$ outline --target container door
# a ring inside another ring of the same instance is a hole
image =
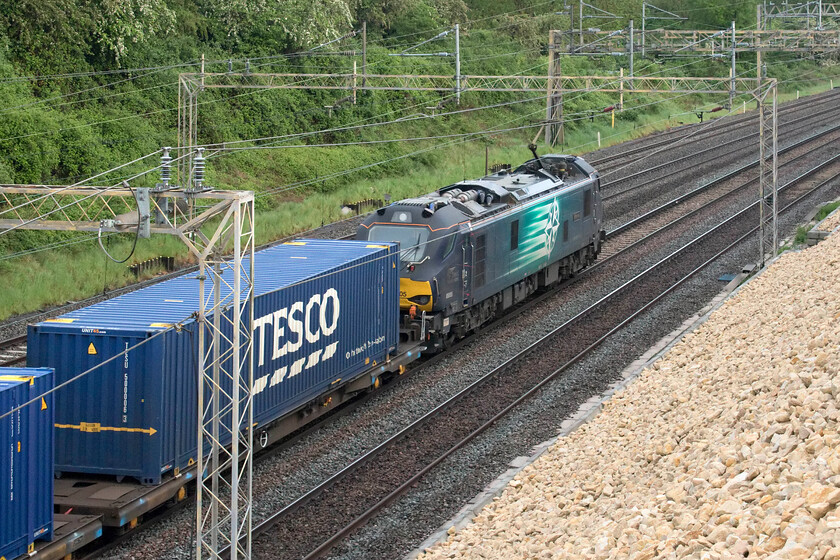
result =
[[[20,446],[27,446],[25,430],[29,427],[24,418],[24,412],[19,410],[14,413],[0,419],[0,472],[0,557],[13,558],[25,553],[30,540],[29,536],[27,512],[29,505],[27,454],[29,450]],[[0,382],[0,414],[4,414],[27,401],[28,387],[22,382]]]
[[[75,329],[37,327],[29,332],[29,366],[54,367],[56,384],[65,383],[85,372],[89,373],[69,383],[55,393],[55,469],[60,472],[83,472],[135,477],[142,480],[159,478],[161,463],[159,444],[162,430],[159,411],[153,412],[163,399],[162,372],[158,364],[146,363],[146,357],[160,351],[157,340],[124,354],[120,354],[144,339],[133,334],[114,332],[81,332]]]

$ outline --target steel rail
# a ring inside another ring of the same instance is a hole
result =
[[[111,293],[110,295],[114,296],[119,294],[134,290],[157,282],[189,272],[189,269],[183,269],[166,275],[162,277],[154,278],[125,288],[121,288]],[[600,261],[593,266],[583,272],[586,272],[607,261]],[[266,246],[270,246],[283,241],[284,240],[280,240],[264,245]],[[142,527],[148,527],[152,525],[147,523],[142,525]],[[613,157],[620,157],[627,154],[618,154]],[[16,338],[25,340],[25,336]],[[313,426],[312,429],[317,429],[317,426]],[[546,296],[554,295],[553,293],[551,294],[546,294]],[[48,315],[45,312],[42,316]],[[135,534],[133,531],[129,534]],[[754,165],[758,163],[755,161]],[[567,282],[564,286],[569,284]],[[95,297],[90,299],[96,299]],[[71,305],[77,305],[76,303]],[[179,509],[178,507],[173,509]],[[2,346],[1,342],[0,346]]]
[[[597,262],[583,271],[575,278],[530,300],[528,305],[522,305],[491,325],[495,327],[507,323],[515,317],[572,284],[580,281],[583,274],[588,275],[612,259],[706,208],[738,190],[737,188],[713,200],[701,207],[650,233],[610,256],[605,260]],[[260,461],[266,460],[289,448],[300,440],[316,431],[328,422],[352,412],[368,401],[375,393],[368,392],[336,411],[319,419],[299,432],[262,451],[259,456]],[[171,514],[192,501],[185,500],[164,510],[152,520],[148,520],[135,530],[111,539],[102,547],[82,557],[82,560],[89,560],[100,557],[125,541],[167,519]],[[658,208],[608,233],[608,238],[615,236],[631,225],[640,223],[651,217],[660,211],[673,206],[705,190],[721,179],[717,179]],[[448,354],[442,353],[433,356],[418,366],[422,369],[432,366]],[[814,172],[831,163],[838,158],[834,158],[821,164],[808,173]],[[455,351],[471,339],[467,338],[461,341],[449,350]],[[417,476],[421,476],[438,463],[434,463]],[[398,382],[404,377],[397,377],[392,382]],[[803,154],[800,158],[811,154]],[[747,184],[756,180],[752,179]]]
[[[11,350],[13,351],[22,346],[24,354],[22,357],[17,357],[0,362],[0,367],[12,367],[17,366],[26,361],[25,345],[27,339],[27,335],[20,335],[0,342],[0,353]]]
[[[705,129],[692,133],[695,128],[704,126],[704,123],[695,123],[661,132],[661,136],[668,136],[667,139],[630,149],[600,159],[586,160],[593,166],[601,170],[605,163],[608,169],[615,161],[659,147],[672,145],[681,135],[692,134],[680,146],[684,147],[696,141],[705,140],[724,132],[730,132],[741,127],[745,128],[757,123],[757,115],[752,113],[748,115],[740,115],[735,119],[724,117],[711,121]],[[780,116],[836,102],[840,94],[831,89],[827,95],[811,102],[785,106],[779,109]]]
[[[733,144],[743,143],[744,139],[759,135],[755,133],[745,137],[735,139],[721,144],[717,144],[705,149],[620,178],[612,182],[606,181],[601,185],[602,191],[609,185],[627,181],[674,165],[682,162],[689,161],[699,156],[724,148]],[[610,200],[638,190],[656,182],[690,171],[689,168],[678,169],[637,185],[628,187],[622,190],[608,193],[602,196],[602,200]],[[812,128],[807,123],[789,130],[784,133],[787,138],[800,131]],[[750,145],[744,145],[729,154],[754,148]],[[808,118],[822,118],[831,110],[813,115]],[[784,153],[792,147],[780,148],[778,153]],[[759,160],[755,160],[752,165],[758,165]]]
[[[738,219],[757,205],[756,200],[734,215],[694,239],[646,269],[540,339],[438,406],[410,425],[366,453],[350,464],[255,527],[254,534],[258,536],[265,533],[282,517],[294,511],[345,476],[355,471],[381,452],[416,430],[435,416],[448,409],[484,384],[539,347],[550,338],[579,322],[614,298],[637,284],[653,272],[664,266],[734,220]],[[757,227],[740,237],[628,317],[573,358],[567,363],[520,397],[457,444],[412,476],[410,480],[404,483],[310,553],[306,558],[315,558],[320,556],[348,534],[363,524],[382,508],[386,506],[452,453],[473,439],[548,382],[624,326],[733,247],[757,231]],[[838,155],[799,176],[780,188],[780,192],[787,189],[839,159]],[[781,211],[786,211],[800,200],[839,177],[839,173],[833,177],[822,182],[784,207]]]
[[[613,238],[649,219],[658,215],[671,208],[679,205],[703,193],[720,184],[735,178],[758,164],[756,161],[726,174],[677,197],[607,232],[607,239]],[[760,178],[754,177],[715,198],[659,229],[665,229],[705,209],[710,205],[738,192],[749,185],[757,183]],[[830,133],[840,131],[840,125],[833,129],[814,135],[788,148],[791,149],[801,147],[817,139]],[[800,160],[813,155],[809,152],[795,157],[788,161],[781,163],[779,168],[790,166]],[[814,149],[828,148],[833,140]]]
[[[198,270],[193,266],[188,266],[171,272],[110,291],[107,295],[108,299],[166,280]],[[16,320],[0,324],[3,327],[11,327],[23,321],[30,322],[40,318],[53,316],[65,309],[88,305],[100,301],[101,295],[90,297],[75,303],[58,306],[44,312],[37,312]],[[301,236],[321,228],[315,228],[267,243],[256,248],[258,250],[272,246]],[[787,108],[788,111],[807,109],[822,105],[832,101],[821,98],[810,103],[806,103]],[[631,152],[623,152],[617,154],[589,162],[600,164],[625,157]],[[673,142],[663,142],[632,149],[635,153],[660,146],[664,144],[673,144]],[[681,127],[675,131],[667,131],[676,135],[686,134],[690,131],[690,127]],[[357,216],[333,223],[340,224],[350,221]],[[743,125],[744,119],[729,124]],[[751,120],[756,117],[752,115],[745,120]],[[0,341],[0,349],[4,343]],[[679,144],[683,148],[686,144]],[[715,132],[720,132],[719,127]]]
[[[682,222],[698,214],[727,197],[735,194],[746,185],[756,182],[755,178],[707,202],[701,206],[648,233],[612,254],[581,271],[578,275],[562,284],[563,288],[573,285],[592,274],[603,266],[609,264],[612,259],[619,256],[658,235],[667,231]],[[717,180],[711,182],[666,203],[606,233],[607,240],[617,237],[632,227],[637,226],[649,219],[656,216],[668,208],[676,206],[711,187]],[[840,156],[836,156],[819,164],[780,188],[780,192],[794,182],[803,179],[807,175],[817,172],[834,162]],[[562,287],[558,286],[558,288],[544,295],[551,296]],[[812,154],[804,154],[796,158],[805,157]],[[736,172],[732,173],[727,179],[733,178]],[[825,144],[820,147],[829,145]]]

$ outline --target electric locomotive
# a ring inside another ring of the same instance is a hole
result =
[[[567,155],[537,155],[532,144],[533,158],[514,170],[507,168],[477,180],[469,180],[449,185],[427,195],[395,202],[372,213],[358,228],[356,239],[400,242],[400,284],[401,340],[424,340],[428,347],[440,349],[494,318],[539,289],[571,276],[594,261],[605,238],[599,174],[583,158]]]

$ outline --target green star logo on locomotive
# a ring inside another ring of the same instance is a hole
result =
[[[557,233],[560,226],[560,217],[559,204],[556,198],[555,198],[550,205],[548,211],[548,215],[544,231],[545,231],[545,244],[547,253],[551,253],[555,245],[557,237]]]

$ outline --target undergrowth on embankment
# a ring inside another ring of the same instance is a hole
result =
[[[389,57],[431,37],[453,23],[461,23],[462,75],[543,75],[546,71],[548,30],[568,28],[568,19],[552,3],[473,0],[359,0],[288,0],[282,9],[266,1],[234,0],[221,4],[192,0],[81,0],[25,0],[0,6],[0,183],[69,184],[148,154],[144,160],[92,182],[109,185],[156,165],[160,146],[177,145],[178,73],[199,70],[195,63],[204,54],[208,72],[225,72],[230,57],[234,70],[244,70],[246,57],[252,72],[350,72],[354,57],[295,55],[368,22],[368,73],[453,75],[452,58]],[[359,93],[356,104],[335,102],[348,93],[323,90],[206,90],[199,95],[198,139],[201,144],[290,135],[329,129],[316,135],[278,139],[275,144],[295,147],[229,152],[208,159],[208,183],[218,188],[254,190],[257,195],[257,240],[261,243],[340,219],[342,205],[364,199],[398,198],[427,192],[451,182],[484,174],[485,163],[518,163],[531,156],[525,146],[536,136],[543,154],[548,150],[537,131],[546,109],[543,94],[466,92],[456,107],[450,94],[385,91]],[[87,296],[134,281],[126,266],[108,261],[90,234],[17,231],[0,236],[0,318]],[[698,96],[627,95],[612,128],[611,115],[600,111],[618,101],[614,94],[567,94],[563,108],[568,119],[565,143],[551,151],[580,154],[597,148],[598,132],[604,145],[697,119],[693,111],[719,106],[724,99]],[[781,80],[785,98],[826,90],[837,69],[832,59],[800,60],[785,53],[767,56],[769,74]],[[677,59],[636,59],[636,74],[727,76],[727,60]],[[754,3],[695,11],[692,27],[725,27],[732,18],[745,27],[754,19]],[[564,74],[618,76],[626,57],[563,57]],[[190,259],[177,239],[158,237],[139,242],[131,263],[159,255],[175,255],[182,263]],[[638,20],[641,1],[613,0],[600,7]],[[117,258],[127,255],[133,242],[129,235],[106,237],[107,249]],[[452,35],[423,47],[426,52],[453,51]],[[755,75],[755,57],[739,56],[738,74]],[[160,179],[154,174],[131,180],[132,187],[152,186]],[[359,50],[358,38],[319,50]],[[384,126],[357,129],[353,125],[394,120],[420,116]],[[518,129],[464,138],[456,135],[504,129]],[[74,243],[45,252],[37,249],[63,243]],[[603,22],[603,28],[622,27],[625,22]],[[136,69],[118,73],[94,73],[106,69]],[[13,201],[0,201],[0,211],[8,210]],[[319,147],[315,144],[344,144],[339,147]]]

